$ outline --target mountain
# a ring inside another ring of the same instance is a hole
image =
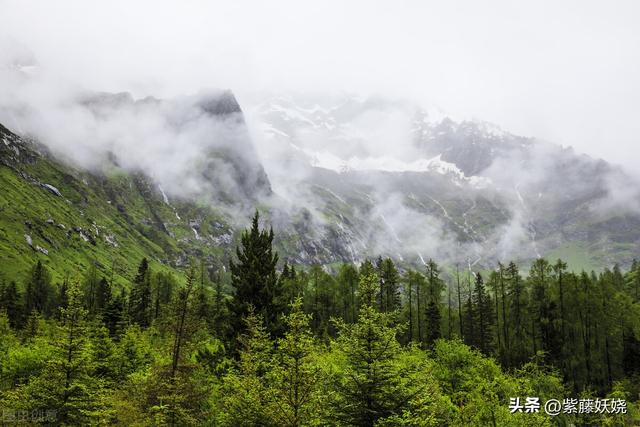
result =
[[[190,257],[205,260],[210,266],[226,264],[248,219],[257,207],[276,232],[276,244],[282,258],[297,264],[329,264],[388,254],[402,263],[418,265],[430,257],[449,264],[458,263],[490,268],[500,260],[517,259],[524,263],[538,256],[567,258],[573,268],[599,268],[617,262],[627,265],[638,252],[640,241],[640,200],[630,177],[617,167],[540,140],[516,136],[485,122],[457,120],[435,109],[426,110],[408,102],[374,98],[343,97],[322,102],[282,97],[270,99],[245,113],[232,93],[216,91],[167,100],[148,98],[136,100],[129,94],[90,93],[75,98],[71,110],[56,115],[59,120],[20,135],[0,126],[0,273],[10,277],[25,273],[36,259],[44,260],[60,279],[92,261],[122,282],[134,274],[117,268],[145,257],[169,270],[184,266]],[[22,106],[7,116],[28,128],[32,114]],[[82,127],[58,134],[56,125],[79,126],[68,118],[83,118]]]
[[[246,211],[248,217],[257,200],[271,193],[269,182],[255,155],[243,121],[243,116],[234,96],[226,92],[173,101],[162,101],[150,98],[136,101],[128,94],[93,94],[82,98],[78,103],[86,113],[99,118],[103,126],[119,122],[114,116],[125,111],[140,120],[153,109],[154,117],[166,120],[161,126],[188,132],[195,123],[204,131],[217,131],[206,135],[197,154],[198,159],[188,170],[166,171],[162,168],[149,168],[142,162],[138,168],[131,166],[133,152],[124,150],[116,144],[97,154],[99,167],[85,167],[58,147],[58,154],[32,138],[19,136],[0,124],[0,279],[19,277],[29,269],[36,259],[42,259],[59,279],[82,270],[81,266],[95,262],[102,271],[121,281],[129,280],[135,272],[121,270],[121,265],[134,265],[144,257],[168,270],[185,266],[189,258],[202,259],[210,266],[222,266],[234,246],[236,215]],[[189,191],[188,180],[195,180],[199,186]],[[171,186],[171,182],[177,175],[185,179]],[[173,187],[171,193],[165,192],[162,184]],[[149,151],[148,158],[162,159]],[[190,113],[186,117],[178,115],[178,111]],[[177,158],[180,150],[169,155]],[[178,149],[190,150],[186,144]],[[214,127],[207,126],[207,121],[214,123]]]
[[[636,181],[618,167],[547,142],[515,135],[484,121],[454,119],[437,109],[425,109],[406,101],[345,96],[313,98],[278,96],[261,103],[250,113],[254,126],[265,138],[267,172],[276,191],[289,195],[292,201],[314,213],[316,235],[334,236],[342,250],[339,256],[355,258],[385,254],[419,264],[422,258],[431,257],[446,261],[493,266],[497,260],[513,259],[528,260],[543,256],[567,258],[575,268],[600,268],[616,262],[629,264],[640,248],[640,214]]]

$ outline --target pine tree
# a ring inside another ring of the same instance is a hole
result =
[[[25,390],[30,406],[34,409],[48,408],[56,411],[57,422],[63,425],[86,425],[90,423],[89,415],[96,407],[97,394],[100,390],[101,380],[91,377],[92,367],[90,353],[87,338],[87,328],[86,323],[87,311],[83,307],[83,294],[79,282],[71,282],[68,291],[68,307],[62,309],[62,320],[56,342],[56,352],[40,376],[32,378]]]
[[[425,314],[427,332],[426,341],[428,346],[431,347],[437,339],[441,338],[441,320],[440,301],[442,292],[444,288],[444,282],[439,278],[440,272],[438,266],[431,258],[426,265],[426,272],[425,276],[427,281],[427,302]]]
[[[115,354],[115,347],[113,342],[109,335],[109,330],[105,327],[103,323],[96,319],[92,321],[89,327],[89,333],[92,364],[92,376],[111,381],[115,380],[117,375],[116,362],[114,358]]]
[[[302,300],[298,297],[293,303],[289,314],[284,319],[286,330],[284,337],[278,340],[275,365],[268,378],[270,387],[273,391],[275,415],[278,425],[293,426],[309,425],[316,409],[315,405],[317,398],[316,394],[319,388],[320,371],[315,362],[314,353],[314,339],[309,327],[310,317],[302,311]]]
[[[381,312],[391,312],[397,310],[400,304],[399,279],[399,273],[394,263],[390,258],[382,259],[380,258],[378,262],[378,267],[380,284],[379,303]]]
[[[342,264],[338,273],[337,281],[340,289],[340,298],[342,301],[343,312],[342,316],[346,321],[354,323],[357,315],[357,303],[356,299],[358,279],[358,271],[356,267],[351,264]]]
[[[549,282],[552,270],[550,264],[543,258],[538,258],[533,263],[530,270],[528,279],[530,284],[531,292],[531,297],[529,306],[533,326],[531,333],[534,355],[538,349],[548,352],[556,353],[557,343],[554,326],[552,320],[554,316],[554,306],[549,293],[550,282]]]
[[[235,293],[232,306],[232,310],[235,321],[234,333],[238,333],[244,331],[244,326],[240,323],[248,314],[249,306],[253,306],[256,312],[263,317],[268,331],[272,334],[276,334],[279,330],[278,319],[285,309],[276,302],[281,293],[278,284],[276,269],[278,254],[273,251],[272,244],[274,235],[272,228],[269,232],[259,229],[259,214],[256,210],[250,230],[246,230],[242,233],[241,246],[236,249],[237,262],[230,261],[230,266],[232,277],[232,284],[235,289]]]
[[[240,345],[239,358],[236,367],[228,372],[223,379],[223,383],[220,404],[224,413],[220,424],[226,426],[277,426],[273,416],[273,398],[269,390],[269,382],[267,377],[272,368],[273,345],[259,315],[253,312],[253,308],[248,306],[248,315],[244,320],[245,324],[244,331],[238,339]]]
[[[153,318],[156,319],[160,317],[163,313],[164,308],[172,301],[174,289],[176,285],[174,276],[169,273],[159,272],[154,276],[153,285],[153,291],[154,295],[153,302]]]
[[[129,300],[129,314],[131,321],[138,324],[142,327],[146,327],[150,325],[151,305],[151,273],[147,259],[143,258],[138,268],[137,274],[132,284]]]
[[[187,276],[186,285],[178,291],[173,309],[173,317],[171,327],[173,334],[173,345],[171,353],[171,357],[172,361],[170,373],[171,378],[174,378],[179,367],[184,352],[184,348],[194,331],[195,327],[192,317],[198,313],[193,313],[193,303],[192,301],[194,292],[195,268],[191,267]]]
[[[494,322],[493,309],[491,300],[486,291],[483,279],[481,274],[477,272],[475,282],[473,298],[473,305],[474,313],[473,320],[476,324],[476,335],[473,340],[474,344],[480,351],[486,355],[492,354],[492,341]]]
[[[210,318],[211,312],[210,299],[208,291],[209,284],[208,279],[208,273],[203,259],[200,264],[198,287],[196,292],[196,316],[200,319],[207,321],[211,320]]]
[[[400,386],[404,372],[397,362],[402,350],[397,339],[400,329],[394,325],[390,314],[379,312],[375,307],[378,301],[367,298],[363,300],[358,320],[354,325],[338,321],[339,335],[337,345],[344,355],[346,364],[344,370],[335,383],[337,398],[332,407],[331,414],[337,424],[361,426],[372,426],[386,418],[402,413],[410,399],[405,388]],[[378,295],[379,280],[373,273],[361,277],[359,287],[363,295]]]
[[[91,262],[89,268],[86,273],[83,282],[84,305],[88,310],[89,314],[92,315],[96,314],[97,310],[96,303],[98,287],[99,287],[100,280],[95,262]]]
[[[510,304],[509,309],[513,334],[513,338],[510,338],[510,355],[509,360],[510,366],[520,366],[527,360],[525,338],[526,334],[525,329],[526,315],[525,317],[526,303],[526,289],[523,281],[517,266],[514,262],[510,262],[506,270],[506,275],[507,287],[510,298]]]
[[[99,282],[98,282],[95,294],[94,312],[98,314],[102,315],[111,302],[112,298],[111,284],[106,280],[103,276]]]
[[[110,299],[105,307],[102,315],[103,321],[109,332],[109,335],[113,338],[117,338],[124,329],[124,325],[126,318],[125,308],[126,300],[126,296],[123,289],[120,294]]]
[[[0,291],[0,310],[5,310],[7,315],[10,326],[14,329],[18,329],[22,326],[24,319],[24,313],[20,293],[15,282],[11,281],[8,285],[4,285]]]
[[[51,301],[53,294],[53,290],[50,282],[51,280],[50,273],[39,259],[32,269],[26,283],[25,296],[25,312],[30,313],[35,310],[46,316],[50,315],[51,307]]]

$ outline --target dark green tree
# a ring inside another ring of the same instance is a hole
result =
[[[276,266],[278,259],[278,254],[274,252],[272,246],[274,234],[272,229],[268,231],[259,229],[259,214],[256,210],[250,229],[243,232],[241,238],[241,246],[236,249],[237,261],[230,260],[230,267],[235,294],[231,308],[235,322],[234,329],[235,334],[242,332],[244,328],[241,322],[248,314],[249,306],[253,306],[256,313],[264,318],[266,328],[272,335],[280,332],[279,318],[285,310],[277,301],[281,293],[276,272]]]
[[[380,292],[378,297],[379,301],[379,307],[382,312],[391,312],[397,310],[400,305],[400,294],[399,285],[400,277],[397,269],[393,261],[389,258],[381,259],[378,260],[378,269],[380,284]]]
[[[132,285],[129,300],[129,316],[132,322],[136,323],[143,327],[149,326],[151,318],[151,298],[152,294],[151,283],[151,273],[147,259],[143,258],[138,268],[138,270]]]
[[[14,329],[22,327],[24,320],[24,311],[19,290],[15,282],[12,281],[8,284],[3,286],[0,290],[0,310],[5,310],[7,315],[10,326]]]
[[[481,273],[476,274],[473,296],[473,307],[474,311],[473,320],[476,324],[475,330],[476,334],[473,338],[474,346],[486,355],[490,355],[493,350],[492,340],[494,328],[494,315],[492,302],[486,290]]]
[[[51,277],[47,268],[38,260],[32,269],[27,279],[25,290],[25,312],[30,313],[35,310],[46,316],[50,315],[52,310],[51,303],[54,292],[51,283]]]
[[[427,333],[426,340],[427,345],[431,347],[437,339],[441,338],[441,324],[442,320],[441,307],[441,297],[444,287],[444,283],[440,276],[440,272],[437,264],[430,258],[426,265],[426,271],[425,275],[427,288],[425,317]]]

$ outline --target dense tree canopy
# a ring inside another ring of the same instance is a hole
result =
[[[354,264],[308,267],[282,262],[273,248],[273,231],[261,230],[257,212],[249,229],[243,233],[228,275],[219,260],[205,259],[192,262],[182,275],[169,274],[161,265],[147,259],[131,261],[131,283],[124,287],[112,282],[108,273],[91,261],[85,270],[54,284],[44,262],[37,262],[27,276],[0,282],[0,405],[7,414],[30,414],[29,422],[47,421],[62,425],[159,425],[288,426],[321,425],[390,426],[634,425],[639,423],[638,402],[640,387],[640,266],[636,261],[627,272],[616,266],[600,272],[571,272],[564,261],[535,260],[528,267],[512,262],[482,271],[452,269],[430,260],[420,268],[386,258]],[[510,398],[554,399],[626,399],[628,412],[595,414],[562,413],[552,418],[541,410],[528,413],[510,410]]]

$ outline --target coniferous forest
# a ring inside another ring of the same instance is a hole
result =
[[[129,286],[116,287],[106,271],[93,265],[54,283],[46,266],[38,260],[26,277],[4,278],[1,285],[0,344],[1,405],[5,422],[47,423],[53,425],[163,425],[268,426],[341,425],[368,426],[451,426],[638,425],[640,421],[640,264],[634,263],[628,272],[617,267],[599,272],[571,272],[562,260],[536,259],[525,272],[513,261],[486,272],[441,265],[430,259],[421,269],[406,269],[387,257],[327,268],[291,265],[280,259],[272,246],[274,231],[262,229],[257,212],[250,228],[244,232],[234,258],[227,264],[213,265],[194,259],[181,276],[158,271],[147,259],[131,261],[138,266]],[[543,411],[512,410],[509,399],[516,398],[608,400],[611,411],[566,411],[552,417]],[[612,402],[627,401],[625,410],[613,410]]]

